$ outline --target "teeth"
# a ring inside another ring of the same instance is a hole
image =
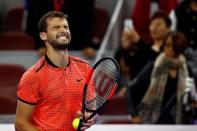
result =
[[[67,40],[67,37],[59,37],[59,39],[63,40]]]

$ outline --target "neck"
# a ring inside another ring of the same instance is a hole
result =
[[[69,63],[68,52],[67,50],[56,50],[51,46],[49,47],[47,47],[47,55],[49,58],[53,63],[54,64],[59,67],[64,67],[68,66]]]
[[[161,49],[162,43],[164,41],[160,40],[155,40],[152,46],[152,49],[157,52],[160,52],[160,47]]]

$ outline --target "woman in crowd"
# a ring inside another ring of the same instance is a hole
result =
[[[163,52],[158,56],[154,62],[149,62],[145,67],[133,81],[130,87],[129,112],[132,117],[131,121],[136,124],[137,123],[148,123],[155,124],[153,123],[162,124],[179,124],[183,123],[182,104],[181,99],[184,93],[187,86],[187,82],[186,80],[190,75],[186,61],[185,57],[183,53],[187,46],[187,41],[185,37],[182,33],[178,32],[170,32],[164,40],[163,45]],[[132,98],[132,94],[135,94],[135,90],[141,90],[144,94],[143,98],[142,98],[140,103],[134,103]]]

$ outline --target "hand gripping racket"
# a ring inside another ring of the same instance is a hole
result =
[[[86,82],[84,86],[83,94],[82,107],[82,112],[84,115],[84,112],[90,112],[91,114],[88,118],[84,119],[84,118],[80,120],[79,127],[78,125],[77,131],[81,131],[81,129],[82,125],[90,119],[95,115],[96,115],[106,102],[110,100],[116,91],[116,90],[119,85],[120,74],[120,70],[116,60],[110,57],[105,57],[96,62],[90,71],[86,79]]]

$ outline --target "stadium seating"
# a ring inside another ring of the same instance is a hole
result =
[[[0,110],[0,114],[15,114],[16,110],[16,106],[17,104],[16,100],[14,101],[10,99],[2,97],[0,97],[0,103],[1,107]]]
[[[103,115],[127,115],[128,113],[127,108],[128,110],[127,105],[127,101],[126,97],[113,97],[115,98],[111,98],[113,99],[111,100],[101,109],[100,114]]]
[[[23,16],[24,8],[21,6],[15,6],[11,8],[10,8],[6,14],[5,16],[4,23],[4,29],[2,30],[7,31],[22,31],[22,26]]]
[[[35,50],[35,44],[36,46],[34,39],[28,34],[23,32],[13,31],[9,31],[5,32],[0,32],[0,50]]]
[[[22,75],[25,71],[26,70],[22,67],[18,65],[0,64],[0,106],[1,104],[0,110],[0,114],[13,114],[16,109],[16,92],[18,84],[19,81]]]
[[[103,36],[104,36],[108,26],[109,20],[110,19],[108,13],[105,9],[98,7],[96,7],[95,10],[95,14],[93,26],[93,43],[96,44],[100,44],[103,38]]]

